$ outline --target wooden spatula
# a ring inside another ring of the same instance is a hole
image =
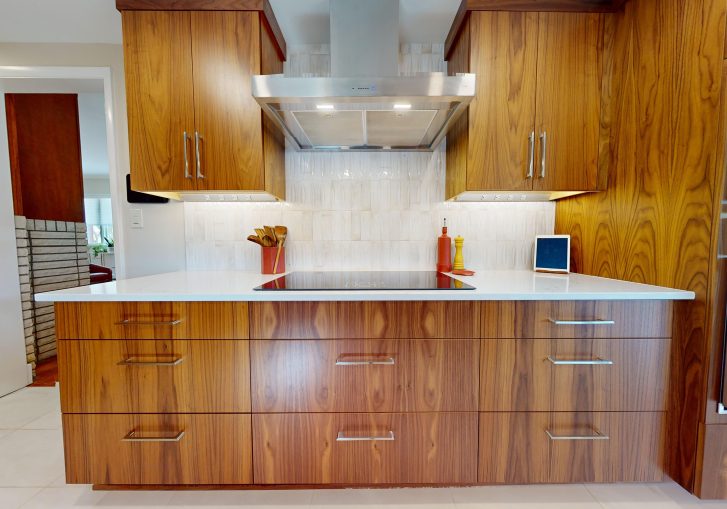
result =
[[[277,270],[281,251],[287,237],[287,227],[283,226],[275,226],[274,230],[277,240],[277,250],[276,257],[273,269],[273,273],[277,275]]]

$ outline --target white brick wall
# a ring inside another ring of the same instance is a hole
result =
[[[35,362],[56,355],[55,320],[53,305],[48,303],[36,303],[31,296],[36,293],[85,285],[90,283],[86,227],[84,223],[26,219],[21,216],[16,216],[16,237],[25,329],[27,362],[35,366]]]

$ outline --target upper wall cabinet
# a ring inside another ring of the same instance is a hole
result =
[[[477,74],[477,95],[466,112],[448,134],[446,192],[447,199],[469,192],[492,191],[545,192],[556,198],[559,192],[593,191],[599,189],[598,169],[603,31],[604,15],[597,13],[472,11],[461,26],[457,38],[448,53],[448,73],[468,72]]]
[[[283,73],[284,40],[277,38],[263,10],[234,11],[124,10],[134,1],[117,2],[122,13],[132,188],[136,190],[156,192],[262,192],[281,199],[285,198],[284,139],[268,123],[251,93],[251,76],[258,74]],[[187,8],[195,9],[191,1]]]

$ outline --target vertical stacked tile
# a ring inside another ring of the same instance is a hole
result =
[[[284,224],[290,228],[286,246],[286,267],[294,270],[429,269],[436,263],[436,240],[445,217],[453,234],[465,237],[465,264],[472,269],[528,269],[532,267],[534,235],[554,233],[555,203],[467,203],[445,202],[445,143],[434,153],[332,153],[286,152],[286,203],[184,203],[188,269],[220,269],[259,270],[259,248],[244,238],[261,224]],[[285,66],[286,76],[329,76],[329,45],[290,45]],[[442,44],[403,44],[400,49],[399,74],[409,76],[422,72],[446,72]]]
[[[86,227],[83,223],[43,220],[27,220],[28,247],[30,268],[29,279],[32,292],[37,293],[86,285],[90,282]],[[38,361],[56,355],[55,324],[55,317],[52,303],[42,303],[34,302],[32,310],[35,339],[35,350]]]

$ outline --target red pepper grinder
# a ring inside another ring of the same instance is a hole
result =
[[[447,234],[446,218],[445,217],[442,229],[442,235],[438,237],[438,246],[437,269],[438,272],[449,272],[452,270],[451,253],[451,239]]]

